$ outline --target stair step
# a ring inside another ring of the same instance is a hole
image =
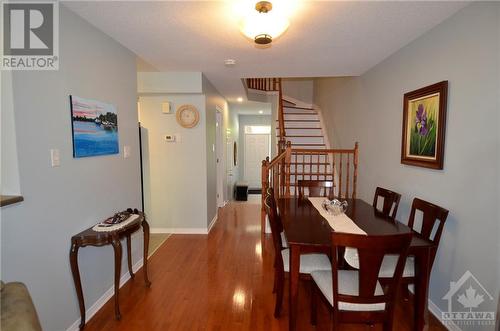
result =
[[[293,106],[287,106],[283,105],[283,108],[298,109],[309,110],[313,110],[313,111],[316,109],[310,108],[301,107]]]
[[[290,120],[284,119],[284,122],[320,122],[319,120],[315,120],[303,119],[298,120],[294,119],[295,120]],[[276,122],[279,122],[279,120],[276,120]]]
[[[311,113],[303,112],[284,112],[284,115],[293,115],[308,116],[317,115],[317,113],[309,112]]]

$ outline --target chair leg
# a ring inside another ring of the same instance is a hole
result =
[[[284,284],[284,274],[281,270],[277,270],[276,275],[276,280],[277,278],[276,285],[276,299],[274,316],[275,318],[279,318],[281,313],[281,309],[283,300]]]
[[[311,314],[310,321],[313,326],[317,325],[317,302],[316,285],[313,280],[312,282],[311,280],[311,294],[310,292],[311,298]]]

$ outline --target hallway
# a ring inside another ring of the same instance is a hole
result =
[[[282,316],[279,321],[273,318],[274,297],[272,293],[273,273],[272,256],[273,252],[271,237],[261,235],[260,226],[260,205],[255,198],[247,202],[233,202],[219,210],[219,219],[209,235],[173,235],[150,257],[149,272],[152,285],[149,290],[143,286],[141,271],[137,277],[122,287],[120,294],[122,321],[113,320],[113,300],[109,301],[88,323],[85,330],[175,330],[183,331],[198,330],[288,330],[288,304],[286,296]],[[324,305],[320,305],[318,325],[315,329],[309,323],[309,288],[305,283],[300,287],[299,330],[330,330],[329,315]],[[410,304],[401,302],[401,309],[398,308],[394,330],[410,330]],[[362,325],[345,328],[343,330],[380,330],[379,325],[374,328]],[[430,330],[445,330],[431,316]]]

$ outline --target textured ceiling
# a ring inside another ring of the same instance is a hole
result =
[[[259,49],[239,32],[237,20],[231,10],[230,1],[110,1],[69,2],[63,4],[134,52],[153,67],[161,71],[201,71],[229,101],[233,101],[239,96],[245,96],[241,81],[242,77],[307,77],[360,75],[393,53],[464,7],[466,2],[442,2],[422,1],[418,2],[356,1],[302,1],[298,11],[292,18],[290,28],[267,49]],[[238,63],[232,68],[225,67],[223,61],[229,58],[235,59]]]

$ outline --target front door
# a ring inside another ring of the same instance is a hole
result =
[[[244,179],[248,182],[249,188],[261,188],[261,169],[263,160],[270,155],[270,134],[245,134],[245,151],[244,155],[245,159],[244,172]]]

